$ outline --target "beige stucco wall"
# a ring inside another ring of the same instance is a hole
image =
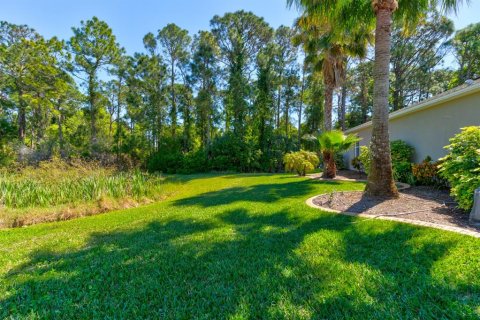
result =
[[[426,156],[430,156],[435,160],[445,155],[446,151],[443,147],[449,144],[449,138],[458,133],[462,127],[471,126],[480,126],[480,92],[478,92],[462,97],[396,118],[390,121],[389,129],[390,133],[390,140],[403,140],[414,147],[416,151],[414,162],[421,162]],[[352,132],[363,138],[359,145],[369,145],[371,137],[371,127]],[[351,168],[351,160],[354,156],[354,151],[353,149],[345,154],[345,159]]]

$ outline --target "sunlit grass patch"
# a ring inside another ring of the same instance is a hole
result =
[[[323,212],[307,206],[304,201],[314,195],[335,190],[359,190],[364,184],[351,182],[325,182],[285,175],[217,175],[166,176],[162,187],[170,196],[163,201],[146,206],[68,221],[0,231],[0,318],[30,319],[53,318],[112,318],[223,319],[477,319],[480,303],[479,240],[454,233],[380,220],[363,219]]]

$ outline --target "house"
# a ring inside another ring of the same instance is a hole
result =
[[[444,147],[449,144],[449,139],[459,132],[461,128],[468,126],[480,126],[480,79],[475,81],[470,80],[465,84],[408,107],[392,112],[389,116],[389,126],[390,140],[402,140],[414,147],[416,152],[414,162],[420,162],[429,155],[434,161],[446,155]],[[344,155],[345,160],[349,168],[353,169],[351,160],[359,154],[361,146],[368,146],[371,138],[372,123],[370,121],[345,131],[345,133],[358,135],[362,140]]]

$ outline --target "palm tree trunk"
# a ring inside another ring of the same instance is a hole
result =
[[[324,131],[326,132],[332,130],[332,118],[333,100],[333,96],[334,86],[330,84],[326,84],[325,89],[324,121]],[[333,154],[327,151],[326,150],[323,154],[324,168],[324,172],[323,176],[330,179],[334,178],[336,173],[336,169],[334,167],[334,161],[332,166],[331,159],[333,158]]]
[[[334,86],[329,84],[327,84],[325,90],[325,96],[324,117],[324,131],[331,131],[332,129],[332,118],[333,100],[333,96]]]
[[[342,87],[341,94],[341,99],[339,111],[339,120],[342,132],[346,130],[346,105],[347,91],[347,87],[345,83],[344,83]]]
[[[372,130],[371,149],[372,159],[370,172],[366,189],[366,193],[373,196],[398,197],[398,192],[393,179],[389,140],[388,119],[389,70],[392,14],[398,6],[396,0],[373,0],[374,8],[376,15],[375,51],[374,74],[374,97],[372,123]]]
[[[323,152],[323,156],[325,167],[324,165],[325,169],[323,175],[324,178],[332,179],[336,177],[336,167],[334,154],[330,151],[325,151]]]

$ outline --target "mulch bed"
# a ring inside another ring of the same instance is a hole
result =
[[[361,192],[336,192],[331,194],[321,195],[314,199],[313,203],[319,206],[344,212],[359,213],[364,213],[372,215],[387,216],[393,216],[406,219],[416,220],[469,229],[469,230],[480,231],[480,228],[469,225],[469,213],[457,208],[455,202],[449,195],[448,190],[440,190],[430,187],[417,186],[401,191],[399,199],[388,199],[377,197],[370,197],[365,195]]]
[[[334,180],[365,180],[367,179],[367,175],[365,173],[357,171],[351,170],[339,170]],[[314,179],[325,180],[332,180],[327,178],[323,178],[323,173],[319,173],[317,174],[313,174],[309,175],[310,177]]]

